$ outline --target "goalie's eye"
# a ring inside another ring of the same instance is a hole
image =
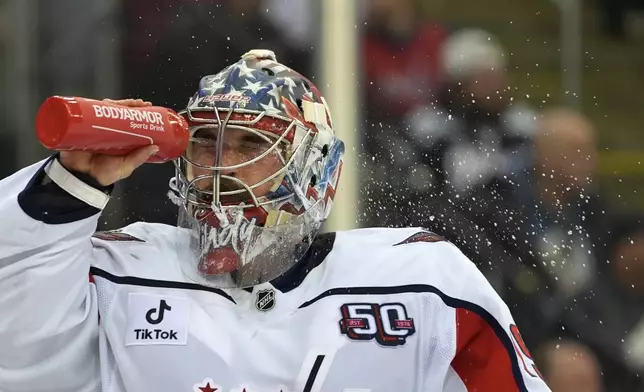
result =
[[[273,147],[277,139],[273,136],[260,134],[245,130],[230,128],[223,133],[224,140],[221,146],[221,153],[236,153],[248,159],[256,157],[264,153]],[[218,129],[212,128],[204,128],[196,131],[191,138],[191,144],[190,155],[193,157],[205,158],[207,155],[209,161],[213,161],[219,147],[218,139],[219,135]],[[279,155],[283,153],[283,146],[276,146],[273,152]]]
[[[246,152],[255,151],[265,151],[271,147],[274,143],[274,141],[267,139],[256,134],[249,133],[249,134],[243,136],[239,142],[239,149],[241,152],[248,151]]]
[[[211,148],[215,148],[217,145],[216,140],[212,139],[204,138],[192,138],[191,141],[197,145],[197,147]]]
[[[200,129],[194,133],[190,140],[192,142],[196,144],[200,147],[216,147],[217,135],[217,131],[213,129]]]

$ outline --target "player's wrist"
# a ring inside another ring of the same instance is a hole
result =
[[[46,177],[70,195],[92,207],[102,210],[107,204],[114,186],[112,185],[103,185],[95,178],[91,174],[75,170],[71,170],[64,166],[57,156],[45,168]]]

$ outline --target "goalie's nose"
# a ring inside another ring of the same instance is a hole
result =
[[[225,145],[221,154],[221,168],[222,166],[221,174],[230,176],[234,178],[236,173],[239,169],[236,167],[246,162],[248,159],[241,154],[237,149]]]

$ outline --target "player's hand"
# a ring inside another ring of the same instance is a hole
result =
[[[116,156],[100,154],[84,151],[61,151],[60,156],[60,162],[66,169],[89,174],[103,186],[107,186],[130,176],[134,170],[146,162],[149,157],[158,151],[158,147],[154,146],[147,146],[133,151],[127,155],[123,156]],[[105,102],[131,107],[143,107],[152,105],[150,102],[139,99],[130,99],[118,100],[104,99]]]

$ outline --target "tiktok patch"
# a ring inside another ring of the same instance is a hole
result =
[[[126,339],[125,346],[142,345],[186,345],[188,334],[190,302],[185,298],[154,295],[143,293],[129,293],[128,302],[128,310]]]
[[[152,330],[146,329],[135,329],[134,331],[136,335],[136,340],[178,340],[177,331],[172,330],[166,331],[159,329]]]

